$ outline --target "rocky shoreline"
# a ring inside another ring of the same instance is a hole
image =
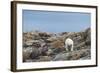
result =
[[[86,30],[79,32],[67,32],[55,33],[43,32],[37,31],[27,32],[23,32],[23,62],[34,62],[49,61],[62,61],[67,60],[65,61],[70,60],[82,60],[91,59],[91,35],[90,28],[87,28]],[[71,38],[74,42],[74,51],[70,52],[72,51],[66,51],[65,49],[65,45],[64,43],[66,38]]]

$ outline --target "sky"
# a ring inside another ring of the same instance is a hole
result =
[[[91,23],[91,14],[89,13],[84,13],[80,12],[82,13],[76,12],[64,12],[48,11],[43,11],[27,10],[23,10],[22,13],[22,20],[23,32],[27,32],[35,30],[37,30],[45,32],[52,32],[56,33],[63,32],[79,32],[86,29],[86,28],[90,27]]]

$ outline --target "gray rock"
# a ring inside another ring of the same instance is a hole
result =
[[[47,55],[47,53],[46,53],[48,50],[48,45],[46,44],[42,44],[42,45],[39,49],[41,53],[41,55]]]
[[[41,53],[41,51],[37,48],[32,48],[32,53],[31,51],[30,57],[31,59],[35,59],[39,57]]]
[[[90,57],[90,49],[83,49],[81,50],[69,52],[66,53],[65,51],[63,54],[63,52],[56,55],[53,59],[53,61],[57,61],[70,60],[74,60],[85,59],[89,59]]]
[[[54,58],[53,61],[63,61],[69,59],[67,58],[69,54],[67,53],[61,53],[57,54]]]
[[[30,55],[32,52],[32,48],[30,47],[26,47],[28,48],[23,48],[23,62],[24,62],[28,59],[30,59]]]

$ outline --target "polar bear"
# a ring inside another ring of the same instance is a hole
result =
[[[65,40],[65,45],[66,51],[73,51],[73,45],[74,43],[72,39],[68,38]]]

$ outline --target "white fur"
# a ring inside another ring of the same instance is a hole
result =
[[[70,45],[72,45],[72,48],[71,46],[70,50],[73,51],[73,44],[74,44],[73,40],[69,38],[68,37],[65,41],[65,47],[67,52],[69,48],[67,47]]]

